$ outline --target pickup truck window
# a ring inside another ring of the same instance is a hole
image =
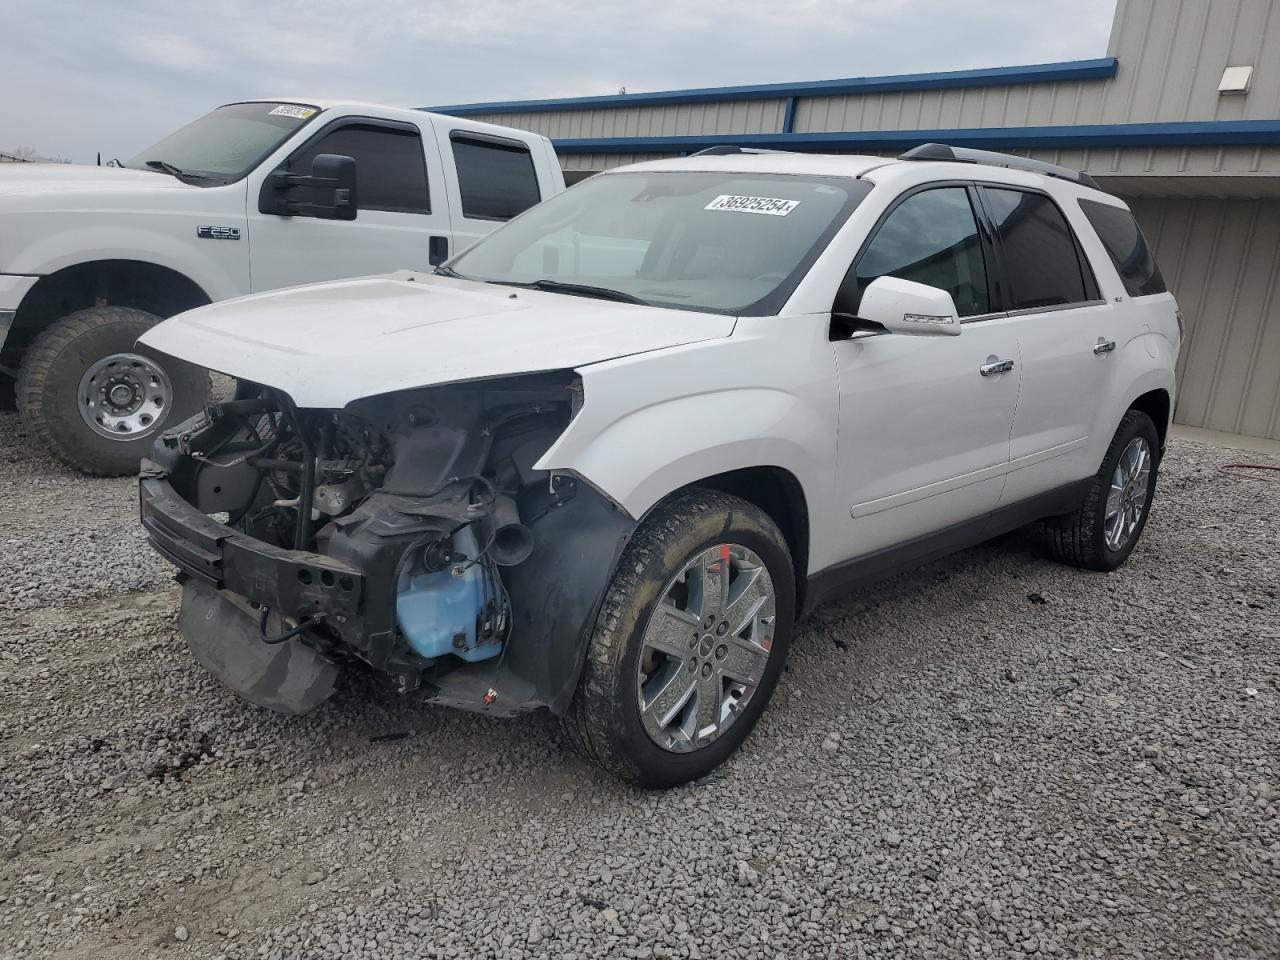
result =
[[[456,131],[451,136],[452,149],[459,182],[463,215],[469,219],[508,221],[538,203],[541,197],[533,162],[528,147],[520,144],[468,137]]]
[[[359,209],[422,214],[431,213],[426,168],[421,136],[417,131],[362,123],[343,123],[308,142],[290,157],[287,165],[292,173],[308,174],[314,159],[318,154],[335,154],[352,157],[355,163]]]
[[[967,190],[960,186],[930,189],[910,195],[889,212],[859,256],[841,288],[834,310],[856,316],[863,291],[877,277],[888,276],[929,285],[950,292],[960,317],[979,315],[990,311],[986,265],[976,221]]]
[[[475,244],[448,264],[451,272],[466,278],[497,283],[534,286],[540,281],[577,285],[659,306],[696,311],[749,315],[775,315],[832,237],[873,185],[852,178],[681,171],[600,174],[545,202]]]
[[[162,172],[159,163],[190,176],[193,183],[204,186],[233,182],[245,176],[295,132],[321,113],[319,108],[307,105],[275,102],[234,103],[220,107],[173,133],[125,163],[125,167]]]

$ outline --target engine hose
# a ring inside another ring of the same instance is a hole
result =
[[[280,644],[299,635],[309,628],[316,626],[328,616],[322,612],[303,619],[297,626],[275,637],[269,637],[266,632],[266,624],[270,611],[269,607],[264,606],[260,608],[258,625],[262,641],[267,644]]]

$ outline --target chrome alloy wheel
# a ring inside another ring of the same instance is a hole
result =
[[[668,751],[684,753],[706,746],[730,729],[759,687],[771,652],[776,620],[776,590],[765,563],[752,550],[737,544],[717,544],[697,554],[666,584],[643,635],[637,675],[638,698],[643,726],[654,743]]]
[[[121,353],[107,356],[92,364],[81,378],[78,395],[78,406],[83,420],[95,433],[113,440],[135,440],[155,430],[163,420],[172,396],[172,387],[168,376],[160,366],[147,358],[136,354]]]
[[[1136,436],[1126,447],[1120,457],[1112,477],[1106,505],[1104,532],[1106,545],[1112,552],[1121,550],[1132,538],[1143,516],[1150,484],[1151,452],[1147,440]]]

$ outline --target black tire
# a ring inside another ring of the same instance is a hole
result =
[[[794,567],[785,538],[768,515],[745,500],[712,491],[696,490],[673,497],[646,518],[626,547],[591,636],[582,677],[565,722],[568,739],[587,758],[618,777],[644,787],[666,788],[705,776],[732,754],[749,734],[769,701],[784,666],[794,629],[795,611]],[[636,678],[645,628],[666,584],[696,553],[726,541],[739,544],[755,552],[770,573],[776,593],[776,619],[771,650],[758,687],[739,716],[718,738],[693,752],[675,753],[662,748],[647,735],[641,720]]]
[[[160,431],[193,415],[210,397],[210,377],[204,368],[150,352],[135,341],[162,318],[139,309],[115,306],[95,306],[67,315],[44,329],[26,353],[19,372],[17,401],[23,424],[33,440],[46,446],[53,455],[68,465],[92,475],[113,476],[134,474]],[[100,359],[118,353],[140,354],[162,366],[172,386],[172,398],[153,426],[135,438],[117,440],[95,433],[80,414],[79,384],[88,369]]]
[[[1104,458],[1079,509],[1074,513],[1048,521],[1043,525],[1047,546],[1054,558],[1064,563],[1095,571],[1110,571],[1124,563],[1135,547],[1145,527],[1156,488],[1161,455],[1158,432],[1150,417],[1141,411],[1130,409],[1123,417]],[[1112,478],[1121,455],[1131,442],[1139,437],[1145,440],[1151,453],[1150,477],[1146,496],[1136,528],[1118,550],[1112,550],[1106,542],[1105,527],[1107,498]]]

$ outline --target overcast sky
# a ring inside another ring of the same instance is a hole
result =
[[[1023,64],[1104,56],[1116,0],[684,0],[594,0],[585,4],[528,0],[213,0],[198,4],[164,0],[0,0],[0,152],[21,146],[76,160],[131,156],[177,127],[223,102],[266,96],[336,96],[418,106],[489,100],[588,95],[705,86],[804,80]]]

